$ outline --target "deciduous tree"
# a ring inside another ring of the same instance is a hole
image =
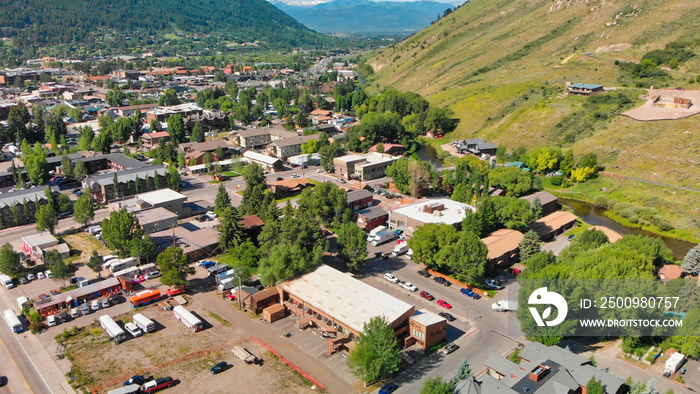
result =
[[[56,212],[52,204],[46,204],[39,207],[36,211],[36,227],[37,231],[42,231],[47,230],[53,235],[55,228],[58,223],[58,220]]]
[[[182,249],[174,246],[171,246],[157,256],[157,263],[162,274],[160,282],[167,286],[183,286],[187,284],[187,275],[194,274],[194,267],[188,266],[188,257],[184,255]]]
[[[123,255],[128,253],[131,239],[142,237],[142,231],[139,226],[137,218],[131,213],[123,209],[111,212],[109,218],[104,219],[101,226],[103,239],[110,248],[118,250]]]
[[[337,240],[341,255],[352,272],[359,273],[366,261],[367,255],[367,244],[365,232],[353,222],[347,222],[342,225],[338,231],[338,235]]]
[[[69,262],[65,262],[60,255],[58,251],[54,250],[51,250],[46,253],[46,264],[49,269],[52,273],[54,279],[62,280],[62,286],[65,286],[66,281],[72,277],[77,271],[78,267],[74,264]]]
[[[374,317],[365,323],[362,331],[356,341],[357,345],[348,358],[348,364],[354,376],[360,379],[366,383],[373,383],[386,378],[398,371],[400,362],[400,351],[397,345],[395,333],[384,316],[380,317]]]
[[[87,265],[91,270],[98,274],[98,278],[101,274],[103,260],[102,256],[96,251],[98,250],[93,250],[92,254],[88,260]]]
[[[12,246],[9,243],[5,243],[0,249],[0,272],[13,278],[17,278],[23,274],[23,268],[19,258],[19,254],[13,250]]]
[[[452,392],[453,383],[449,381],[444,380],[440,377],[435,377],[426,379],[423,384],[419,391],[419,394],[451,394]]]
[[[74,205],[74,219],[79,223],[84,226],[88,223],[94,219],[94,208],[92,199],[92,195],[89,193],[85,193],[77,199]]]

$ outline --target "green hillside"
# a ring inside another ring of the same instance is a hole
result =
[[[238,43],[258,41],[274,47],[290,47],[320,45],[329,42],[330,38],[312,31],[264,0],[126,0],[122,1],[104,0],[10,0],[0,2],[0,36],[12,38],[14,52],[6,55],[23,58],[46,55],[47,48],[62,48],[68,56],[80,55],[91,50],[115,50],[121,53],[138,48],[148,47],[167,51],[169,45],[182,38],[189,42],[202,43],[201,47],[213,50],[227,42]]]
[[[380,91],[389,87],[422,94],[433,104],[450,107],[460,121],[456,130],[444,139],[430,142],[438,145],[451,139],[477,136],[512,149],[520,145],[530,147],[547,145],[573,149],[576,155],[595,151],[608,171],[664,183],[697,188],[700,183],[700,141],[697,126],[700,115],[675,121],[640,122],[617,114],[644,102],[638,98],[651,85],[699,90],[700,58],[700,3],[677,0],[610,1],[474,0],[422,31],[393,46],[376,53],[369,61],[376,73],[367,80],[371,89]],[[624,88],[592,99],[564,95],[566,81],[599,84]],[[676,213],[682,228],[700,233],[700,223],[692,218],[700,214],[699,210],[668,206],[667,211]],[[700,206],[700,192],[683,196],[685,206]],[[657,62],[659,67],[646,61],[644,66],[637,65],[645,56]],[[667,203],[672,204],[675,192],[667,190]],[[677,69],[664,71],[661,67],[670,65]]]

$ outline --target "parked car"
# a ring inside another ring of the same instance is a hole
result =
[[[389,273],[385,273],[384,278],[385,279],[393,283],[399,283],[399,279],[394,276],[393,274]]]
[[[399,386],[395,384],[391,383],[388,383],[383,386],[382,387],[378,393],[379,394],[390,394],[397,390]]]
[[[281,181],[285,178],[281,177],[278,177],[277,176],[276,181]]]
[[[439,300],[438,299],[437,304],[447,309],[451,309],[453,307],[447,301],[443,300]]]
[[[227,362],[223,361],[218,363],[212,367],[211,368],[210,370],[212,374],[217,374],[226,370],[228,366]]]
[[[169,296],[172,296],[184,293],[185,286],[179,286],[177,287],[168,288],[165,293]]]
[[[289,178],[293,179],[300,178],[300,175],[296,174],[294,174]]]
[[[211,261],[204,261],[201,265],[203,268],[208,269],[210,267],[215,265],[217,263],[215,263]]]
[[[446,312],[442,312],[438,315],[444,318],[448,321],[451,322],[456,320],[456,318],[452,315]]]
[[[133,384],[141,385],[145,382],[146,378],[145,376],[141,375],[135,375],[130,378],[126,381],[124,382],[124,386],[127,386]]]
[[[568,236],[567,238],[570,242],[575,236],[575,234],[572,234]]]
[[[174,380],[170,377],[164,377],[160,378],[143,383],[143,391],[146,393],[154,392],[166,388],[168,388],[174,385]]]
[[[71,311],[71,316],[72,318],[76,318],[80,316],[80,312],[78,308],[72,308]]]
[[[432,275],[431,274],[424,270],[420,270],[416,272],[419,273],[417,274],[423,277],[428,278]]]
[[[211,219],[213,219],[217,218],[217,214],[216,213],[212,211],[208,211],[205,215]]]
[[[345,179],[341,178],[339,178],[338,181],[339,183],[346,184],[347,182]]]
[[[435,277],[433,280],[438,283],[442,284],[442,285],[447,287],[451,286],[451,282],[450,282],[445,279],[441,277]]]
[[[101,303],[101,307],[103,308],[107,308],[111,305],[110,304],[109,298],[106,297],[102,299]]]
[[[467,296],[474,299],[480,299],[481,297],[480,295],[475,292],[471,289],[467,288],[463,288],[459,290],[461,291],[459,292]]]
[[[44,273],[42,272],[38,272],[36,277],[38,278],[36,279],[44,279],[46,278]]]
[[[34,280],[36,279],[34,275],[35,274],[29,273],[26,276],[27,280],[30,281]]]
[[[144,278],[147,280],[160,277],[161,275],[160,271],[151,271],[153,272],[149,272],[144,275]]]
[[[199,215],[201,216],[197,216],[196,219],[197,221],[202,222],[209,220],[209,218],[205,215]]]
[[[384,252],[375,252],[375,257],[379,258],[386,259],[388,258],[388,254]]]
[[[56,315],[50,315],[48,316],[47,317],[47,323],[49,327],[56,326],[58,322],[58,320],[56,317]]]
[[[459,346],[453,343],[448,343],[448,344],[443,347],[444,348],[439,349],[439,352],[445,355],[447,355],[455,351],[459,348]]]
[[[322,173],[325,171],[322,169],[318,169],[317,168],[316,173]]]
[[[409,282],[403,282],[405,283],[401,283],[401,287],[402,287],[407,290],[414,292],[418,290],[418,288],[414,285]]]
[[[429,293],[425,291],[421,291],[420,296],[423,298],[427,299],[431,301],[435,299],[436,298]]]
[[[121,298],[119,295],[115,294],[114,294],[109,297],[110,302],[114,305],[121,303]]]
[[[490,280],[486,280],[485,283],[486,286],[492,289],[500,290],[504,288],[501,281],[499,280],[492,279]]]
[[[98,311],[100,308],[100,301],[98,300],[93,300],[90,307],[92,311]]]
[[[45,274],[46,278],[51,279],[53,278],[52,271],[50,270],[46,270],[44,274]]]
[[[86,315],[90,313],[90,309],[87,303],[86,302],[82,304],[81,304],[80,308],[81,312],[82,315]]]

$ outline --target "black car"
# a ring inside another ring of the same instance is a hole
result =
[[[121,303],[121,298],[119,295],[113,294],[115,295],[110,296],[109,299],[112,305],[115,305]]]
[[[416,272],[419,273],[417,274],[423,277],[428,278],[432,275],[431,274],[424,270],[420,270]]]
[[[276,181],[281,181],[284,179],[282,177],[278,177],[277,176]]]
[[[212,374],[217,374],[221,372],[226,370],[228,365],[227,362],[223,361],[223,362],[218,363],[211,368],[210,370]]]
[[[126,381],[124,382],[124,386],[127,386],[133,384],[141,385],[146,381],[146,377],[141,375],[135,375],[130,378]]]
[[[196,218],[197,221],[202,222],[206,221],[210,218],[206,215],[201,215]]]
[[[456,320],[456,318],[452,315],[446,312],[443,312],[439,313],[439,316],[445,318],[447,321],[452,322]]]
[[[436,277],[435,276],[434,281],[443,285],[444,286],[449,287],[451,284],[451,282],[450,282],[445,279],[441,277]]]

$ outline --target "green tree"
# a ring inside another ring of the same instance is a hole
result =
[[[452,392],[453,382],[443,380],[441,377],[435,377],[433,378],[429,378],[425,380],[420,390],[419,389],[419,394],[451,394]]]
[[[82,161],[78,161],[75,166],[73,174],[75,180],[79,182],[80,182],[86,178],[88,174],[87,172],[87,168],[86,167]]]
[[[387,378],[399,370],[400,359],[400,351],[397,345],[395,333],[384,316],[380,317],[374,317],[365,323],[362,331],[356,341],[357,345],[355,349],[351,352],[348,358],[348,365],[354,376],[366,383],[373,383]]]
[[[70,197],[66,194],[59,194],[58,199],[58,212],[62,213],[66,213],[73,212],[73,203],[70,199]]]
[[[195,273],[194,267],[188,266],[188,257],[184,255],[182,249],[174,246],[170,246],[157,256],[157,263],[162,274],[161,279],[161,283],[167,286],[184,286],[188,283],[187,276]]]
[[[599,230],[593,229],[585,231],[576,238],[575,237],[574,243],[576,247],[582,247],[586,249],[593,249],[598,247],[609,242],[609,240],[606,234]]]
[[[432,172],[430,163],[420,160],[401,158],[388,167],[386,171],[387,176],[392,177],[395,187],[403,194],[410,194],[415,197],[419,196],[428,190],[432,176]]]
[[[530,203],[530,207],[534,217],[534,219],[538,219],[542,217],[542,205],[540,200],[539,197],[535,197]]]
[[[528,259],[537,253],[541,251],[542,242],[541,242],[539,237],[534,231],[530,230],[531,231],[526,232],[523,238],[520,243],[519,248],[519,252],[520,260],[523,261]]]
[[[533,184],[531,176],[527,172],[523,171],[516,167],[497,167],[489,173],[489,178],[492,186],[495,187],[504,189],[507,196],[519,197],[533,190]]]
[[[46,265],[51,272],[54,278],[62,281],[62,286],[65,287],[66,281],[70,279],[77,271],[78,267],[74,264],[69,262],[65,262],[60,255],[58,251],[54,250],[51,250],[46,253]]]
[[[113,184],[114,196],[116,198],[118,198],[120,194],[120,184],[119,184],[117,172],[116,171],[113,173],[112,184]]]
[[[462,222],[462,230],[466,232],[471,232],[481,238],[486,236],[484,224],[482,218],[481,212],[474,212],[467,209],[465,218]]]
[[[313,188],[308,188],[303,191],[301,196],[298,201],[300,211],[319,219],[324,226],[338,228],[343,223],[351,221],[352,216],[352,212],[347,203],[347,193],[334,183],[326,182],[318,185]]]
[[[453,382],[455,383],[460,381],[465,380],[470,376],[472,375],[472,372],[468,359],[465,358],[458,368],[452,381]]]
[[[342,150],[337,142],[320,147],[319,152],[321,165],[326,172],[331,172],[334,170],[333,159],[341,154]]]
[[[135,238],[140,238],[142,234],[137,218],[131,213],[123,209],[110,212],[109,218],[103,219],[101,227],[103,239],[110,248],[118,250],[121,255],[125,255],[129,252],[130,241]]]
[[[260,260],[259,269],[261,283],[266,286],[272,286],[283,280],[289,280],[309,272],[320,264],[323,253],[323,247],[318,245],[309,251],[300,245],[289,246],[286,244],[278,244],[267,250],[267,255]]]
[[[157,251],[157,247],[155,243],[151,237],[147,234],[140,238],[133,238],[129,243],[129,255],[132,257],[138,257],[142,261],[150,262],[152,258],[156,255]]]
[[[176,166],[171,164],[169,167],[168,182],[168,186],[172,189],[176,191],[180,191],[180,182],[181,178]]]
[[[214,202],[215,206],[214,211],[217,215],[221,215],[224,209],[232,205],[230,196],[223,183],[219,185],[218,190]]]
[[[219,246],[225,251],[227,251],[238,246],[244,242],[246,237],[244,226],[241,222],[241,217],[237,209],[233,206],[229,206],[224,208],[219,216],[220,224],[218,229],[219,235]]]
[[[488,250],[486,246],[479,237],[470,232],[460,232],[456,243],[450,245],[441,253],[446,255],[447,264],[450,270],[459,281],[470,284],[476,284],[480,280],[484,273]]]
[[[574,154],[572,150],[568,150],[565,154],[561,162],[559,167],[561,172],[566,176],[569,177],[575,165],[575,161]]]
[[[255,163],[251,163],[243,172],[243,177],[246,184],[246,188],[243,192],[241,205],[239,207],[241,215],[250,215],[260,213],[263,201],[265,200],[264,195],[267,190],[266,180],[263,173],[262,167]]]
[[[101,274],[103,260],[102,256],[96,251],[98,250],[93,250],[92,254],[88,260],[87,265],[91,270],[98,274],[98,278]]]
[[[340,250],[340,254],[345,261],[352,272],[359,273],[366,262],[367,254],[367,244],[365,232],[353,222],[347,222],[342,224],[338,232],[337,242]]]
[[[192,130],[191,136],[190,137],[190,141],[193,142],[204,142],[205,140],[204,132],[203,131],[201,122],[196,122]]]
[[[39,207],[36,212],[36,227],[37,231],[42,231],[47,230],[53,235],[55,228],[58,223],[58,219],[54,207],[50,204],[46,204]]]
[[[596,380],[596,378],[591,376],[590,380],[586,383],[587,394],[605,394],[605,390],[600,380]]]
[[[61,170],[66,177],[69,178],[73,178],[74,176],[74,167],[72,162],[68,157],[64,155],[62,158],[61,163]]]
[[[0,272],[13,278],[17,278],[22,275],[23,271],[23,267],[20,261],[18,253],[14,251],[12,247],[9,243],[5,243],[0,249]]]
[[[683,262],[681,266],[684,271],[690,275],[697,276],[700,272],[700,243],[688,251],[684,258]]]
[[[48,164],[46,158],[46,153],[43,147],[37,142],[28,155],[23,149],[23,156],[25,168],[30,179],[35,185],[45,184],[48,179]]]
[[[172,106],[181,104],[181,102],[177,95],[177,93],[174,89],[170,88],[171,89],[166,89],[164,93],[159,99],[159,105],[162,106]]]
[[[174,114],[168,118],[167,122],[168,128],[168,132],[170,135],[172,140],[175,144],[179,144],[185,141],[185,128],[183,119],[180,114]]]
[[[89,193],[85,193],[77,199],[74,205],[74,219],[83,226],[87,225],[91,221],[94,219],[94,208],[92,199],[92,195]]]

